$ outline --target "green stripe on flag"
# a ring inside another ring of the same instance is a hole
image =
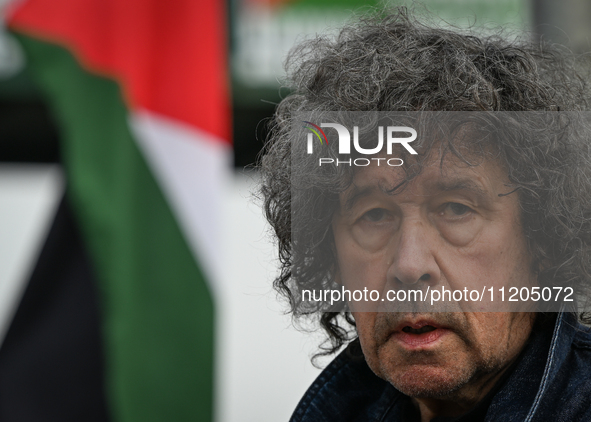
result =
[[[88,73],[80,66],[72,55],[63,48],[19,34],[28,57],[30,69],[46,94],[61,129],[62,149],[69,184],[68,191],[96,266],[102,301],[103,329],[106,359],[108,395],[114,421],[160,422],[207,421],[212,420],[213,348],[214,308],[204,277],[198,266],[161,191],[130,133],[127,118],[129,111],[123,102],[120,89],[114,81]]]

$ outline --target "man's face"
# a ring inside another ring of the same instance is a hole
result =
[[[484,160],[477,166],[467,166],[450,153],[445,158],[433,157],[427,161],[423,171],[399,193],[387,193],[402,181],[405,175],[403,169],[383,166],[363,167],[356,173],[353,184],[340,198],[340,209],[333,218],[333,230],[338,262],[338,280],[347,288],[366,288],[378,290],[383,294],[388,290],[437,288],[456,289],[489,287],[530,286],[536,283],[521,226],[517,194],[501,195],[510,192],[506,172],[496,162]],[[459,304],[454,302],[443,309],[454,312],[353,312],[364,355],[372,371],[411,397],[453,398],[477,401],[486,393],[493,382],[521,351],[531,331],[533,314],[513,312],[474,312],[473,304]]]

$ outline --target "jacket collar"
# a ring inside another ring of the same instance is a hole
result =
[[[559,313],[556,317],[554,324],[543,327],[533,332],[520,358],[519,363],[505,385],[494,398],[489,408],[486,420],[522,420],[528,422],[532,420],[538,409],[539,405],[549,386],[557,375],[567,356],[577,328],[576,316],[570,313]]]

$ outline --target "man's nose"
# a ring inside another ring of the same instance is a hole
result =
[[[428,283],[432,285],[439,283],[441,275],[439,266],[434,255],[438,234],[426,223],[420,220],[409,221],[403,222],[400,228],[398,241],[393,256],[393,261],[388,270],[388,280],[397,283],[410,284],[414,284],[420,281]]]

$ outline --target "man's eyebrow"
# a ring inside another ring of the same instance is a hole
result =
[[[474,193],[483,200],[489,200],[490,198],[488,193],[477,183],[470,179],[464,178],[457,179],[441,180],[434,183],[431,189],[433,193],[438,192],[469,191]],[[351,190],[347,195],[344,206],[345,210],[351,210],[360,199],[371,195],[376,192],[380,192],[385,194],[389,194],[393,191],[397,190],[402,184],[401,184],[390,190],[384,188],[376,185],[364,186],[360,187],[354,184]]]
[[[459,179],[442,180],[437,182],[433,185],[434,190],[443,192],[458,191],[464,190],[465,191],[470,191],[484,198],[488,198],[489,194],[477,183],[470,179],[463,178]]]
[[[407,181],[404,181],[391,188],[386,188],[385,186],[377,185],[373,185],[361,187],[354,185],[352,189],[346,198],[345,205],[345,210],[351,210],[359,200],[363,198],[378,192],[382,193],[386,195],[390,195],[404,185]]]
[[[377,186],[374,185],[370,186],[361,187],[353,185],[352,189],[349,193],[346,198],[345,205],[345,210],[351,210],[357,202],[364,197],[369,196],[377,190]]]

